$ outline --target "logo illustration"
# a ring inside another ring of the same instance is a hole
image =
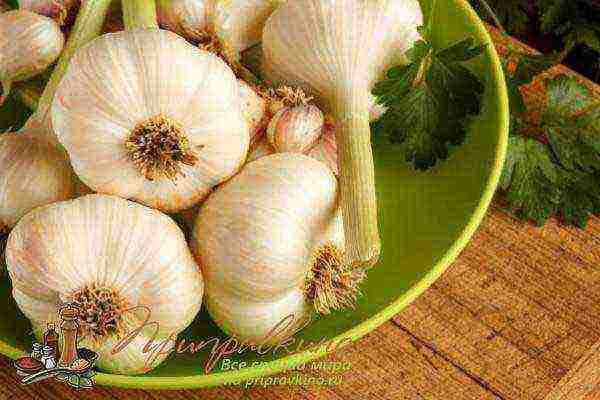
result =
[[[14,364],[22,384],[31,384],[53,378],[66,383],[78,389],[92,388],[94,384],[93,377],[95,373],[93,369],[99,355],[88,348],[78,348],[79,309],[72,304],[68,304],[59,310],[61,321],[58,334],[55,323],[48,323],[43,336],[43,343],[34,343],[30,355],[17,360]]]

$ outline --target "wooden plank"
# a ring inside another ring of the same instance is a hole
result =
[[[461,399],[495,400],[503,399],[495,395],[463,371],[407,332],[390,323],[386,323],[378,330],[368,335],[359,342],[325,359],[330,362],[351,362],[352,369],[342,373],[342,382],[339,386],[329,387],[313,387],[280,386],[267,388],[255,387],[248,390],[237,387],[225,387],[199,390],[146,392],[137,390],[125,390],[110,388],[97,388],[91,391],[85,391],[86,398],[95,399],[138,399],[142,400],[209,399],[310,399],[336,399],[343,400],[353,398],[386,400],[390,399],[435,400],[444,398]],[[5,358],[0,358],[0,386],[6,389],[6,398],[33,399],[42,398],[46,400],[75,399],[82,394],[60,383],[50,382],[25,387],[17,385],[14,378],[9,380],[13,373]],[[332,372],[316,371],[304,370],[306,376],[337,376]]]
[[[600,342],[599,340],[587,353],[559,383],[544,400],[597,400],[600,396]]]

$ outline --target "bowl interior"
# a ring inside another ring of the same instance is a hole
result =
[[[434,41],[443,46],[471,34],[479,41],[490,43],[486,52],[470,65],[486,83],[483,111],[471,124],[466,142],[451,157],[428,172],[414,172],[392,145],[375,140],[374,146],[383,254],[380,263],[370,271],[363,288],[364,294],[355,310],[336,313],[326,318],[321,318],[297,335],[298,340],[316,342],[341,336],[358,338],[398,312],[433,282],[452,261],[467,242],[482,218],[494,192],[504,157],[507,137],[508,109],[504,80],[496,54],[484,28],[465,0],[438,0],[435,14]],[[210,345],[204,350],[192,355],[176,354],[154,371],[142,377],[127,377],[105,374],[96,376],[98,383],[128,387],[169,388],[197,387],[218,384],[226,380],[275,372],[284,368],[281,363],[272,363],[229,373],[219,372],[219,366],[210,374],[204,374],[203,366],[210,352]],[[31,346],[30,325],[12,300],[10,281],[5,276],[0,282],[0,351],[12,357],[19,356]],[[274,353],[259,355],[249,351],[228,358],[249,363],[285,359],[288,367],[322,354],[303,351],[291,357],[285,349]],[[198,342],[216,337],[226,338],[203,310],[181,337]],[[20,126],[27,111],[12,101],[0,111],[0,129]]]

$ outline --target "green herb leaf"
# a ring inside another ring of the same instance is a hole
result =
[[[501,179],[501,188],[507,192],[507,199],[511,210],[521,218],[534,221],[539,225],[543,225],[549,217],[556,213],[560,200],[561,193],[556,186],[558,175],[555,164],[551,161],[551,156],[545,145],[533,139],[516,136],[510,136],[508,151],[505,167]]]
[[[405,66],[397,66],[387,71],[386,79],[376,84],[373,90],[379,104],[385,105],[389,109],[376,124],[375,133],[382,134],[390,138],[392,142],[400,144],[405,155],[406,160],[413,163],[415,169],[425,170],[434,166],[439,159],[446,159],[450,152],[450,146],[462,144],[466,134],[465,123],[469,116],[478,114],[484,86],[475,75],[461,64],[481,54],[486,46],[477,46],[472,38],[467,38],[437,52],[426,37],[422,40],[418,41],[408,55],[413,62]],[[425,33],[427,29],[420,29]]]
[[[6,4],[8,5],[10,9],[17,9],[21,6],[19,6],[19,1],[17,0],[6,0]]]
[[[550,142],[548,146],[534,139],[513,135],[509,139],[508,155],[501,181],[501,188],[506,191],[509,207],[521,218],[534,220],[540,226],[552,215],[559,215],[565,224],[585,227],[590,216],[600,212],[600,102],[592,96],[588,89],[574,78],[563,75],[546,80],[547,100],[542,116],[541,126]]]
[[[551,80],[547,81],[547,90],[548,102],[542,118],[542,127],[546,129],[547,135],[551,145],[560,163],[565,169],[573,171],[580,170],[589,172],[600,171],[600,101],[593,98],[586,87],[575,79],[564,75],[560,75]]]

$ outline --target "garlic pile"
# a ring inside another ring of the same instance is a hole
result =
[[[422,14],[417,0],[297,0],[287,2],[278,8],[267,22],[263,33],[264,71],[277,84],[285,83],[303,87],[313,94],[332,114],[338,125],[336,131],[340,169],[340,188],[348,256],[351,263],[360,266],[372,266],[379,258],[380,244],[377,223],[377,207],[373,161],[370,140],[369,113],[372,106],[371,87],[380,76],[390,67],[397,64],[401,57],[419,37],[417,29],[422,23]]]
[[[56,203],[36,209],[23,217],[9,235],[6,251],[7,268],[13,285],[13,295],[20,309],[29,319],[37,336],[41,336],[47,322],[60,321],[57,312],[62,304],[73,303],[80,308],[80,346],[95,350],[100,356],[98,365],[108,371],[125,374],[143,373],[159,364],[167,356],[166,351],[150,365],[146,365],[148,355],[143,352],[154,329],[144,330],[123,350],[113,355],[113,348],[124,335],[143,325],[145,314],[131,310],[140,304],[151,309],[151,320],[159,322],[157,340],[164,339],[173,333],[178,333],[191,323],[201,306],[203,287],[202,275],[192,256],[181,230],[170,218],[157,211],[135,203],[115,197],[102,195],[90,195],[74,200]]]
[[[53,125],[57,136],[68,152],[74,169],[83,182],[95,191],[137,200],[160,210],[174,212],[188,208],[202,201],[212,188],[235,174],[245,160],[249,144],[248,125],[241,112],[237,80],[229,67],[218,57],[197,49],[172,32],[155,29],[135,29],[102,36],[77,53],[58,88],[52,114]]]
[[[296,329],[305,322],[314,311],[323,314],[352,305],[358,293],[358,284],[363,278],[362,270],[348,270],[344,260],[344,244],[340,210],[338,206],[336,179],[325,165],[304,155],[292,153],[283,153],[262,158],[249,164],[235,177],[214,193],[203,205],[196,219],[192,242],[196,257],[203,270],[206,286],[206,303],[210,314],[223,330],[241,340],[257,343],[278,339],[268,337],[268,332],[288,316],[293,315]]]
[[[64,37],[58,25],[52,20],[44,16],[22,10],[15,10],[0,14],[0,105],[4,102],[11,89],[12,83],[29,79],[41,73],[57,59],[63,49]]]
[[[30,321],[38,338],[47,323],[57,321],[59,308],[67,304],[79,307],[80,344],[99,353],[99,368],[112,373],[139,374],[156,367],[169,355],[165,348],[149,356],[151,342],[171,341],[195,319],[205,296],[208,312],[225,333],[253,343],[277,343],[315,317],[355,306],[366,268],[378,260],[379,246],[373,169],[368,121],[383,112],[369,93],[370,85],[415,42],[422,17],[416,0],[157,0],[122,0],[122,31],[99,36],[112,0],[63,1],[27,0],[21,6],[58,18],[77,3],[78,15],[63,51],[63,37],[55,21],[23,10],[0,14],[0,77],[6,94],[12,81],[26,79],[48,67],[62,53],[33,116],[22,130],[0,135],[0,233],[7,237],[6,261],[16,303]],[[266,86],[240,63],[240,53],[263,40],[264,53],[261,70],[272,87]],[[159,323],[140,330],[125,347],[119,343],[147,320]],[[286,330],[275,337],[269,335],[284,321]],[[188,231],[190,243],[168,212]],[[83,183],[98,194],[84,194]],[[20,17],[34,28],[14,23]]]

